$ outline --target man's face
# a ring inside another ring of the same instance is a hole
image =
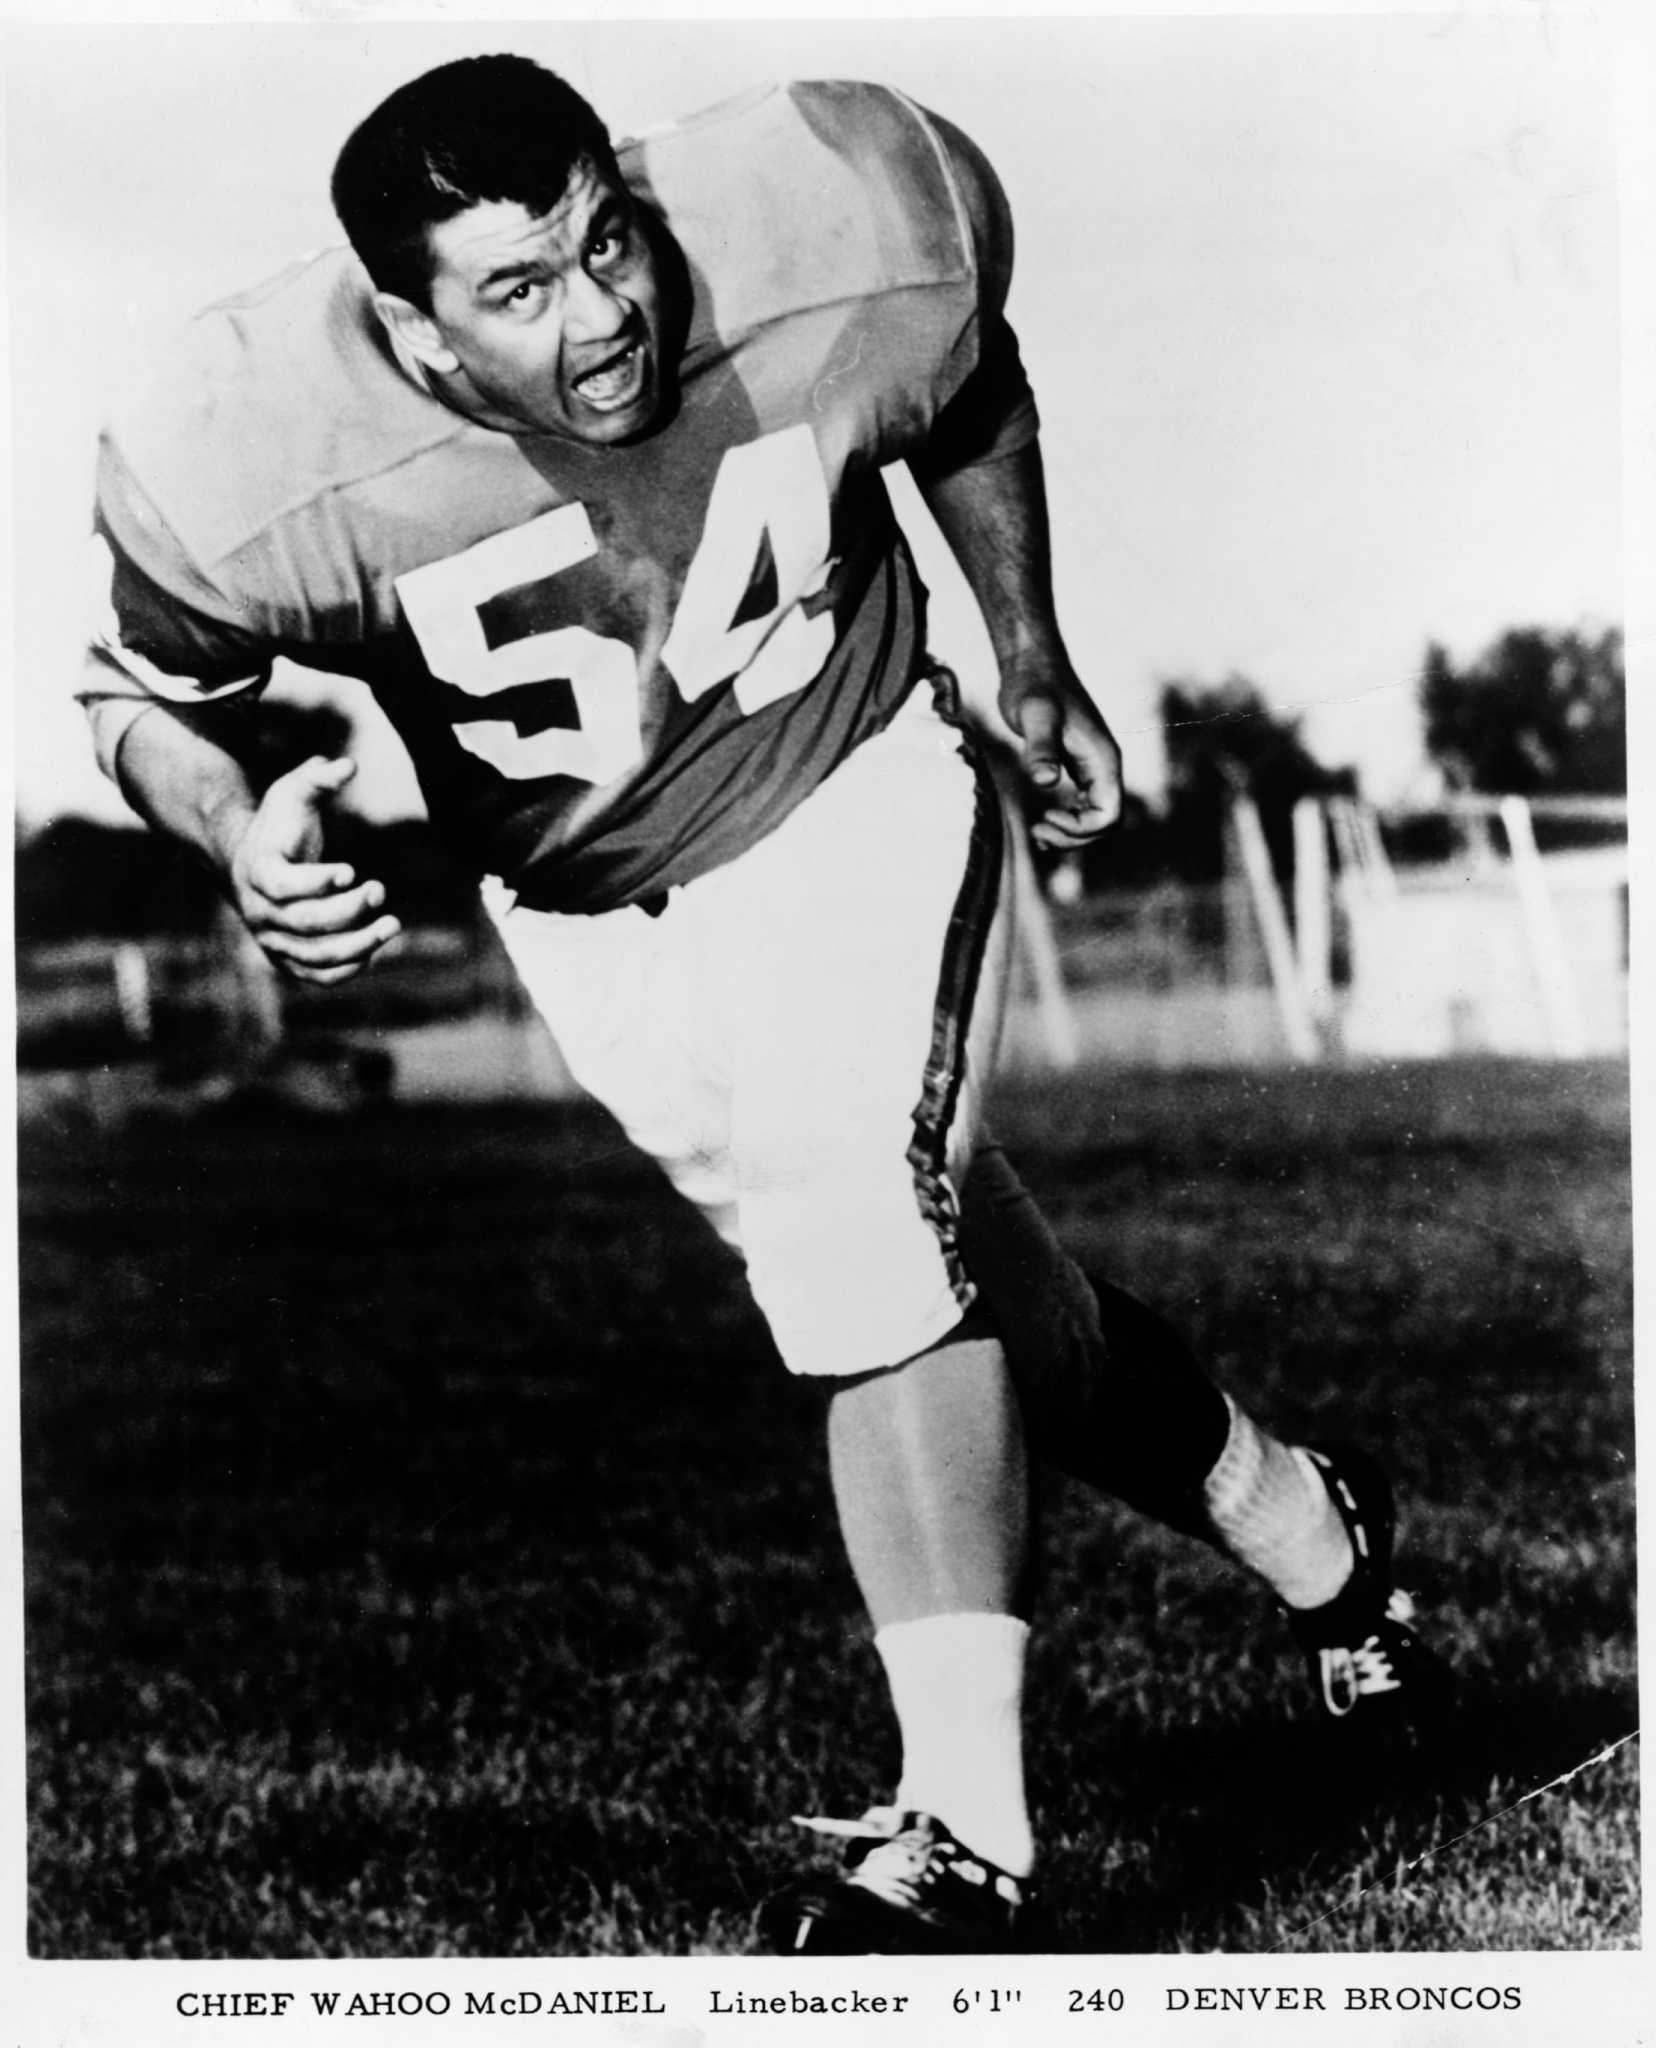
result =
[[[579,165],[562,199],[545,215],[533,216],[518,202],[484,202],[428,231],[433,263],[430,324],[441,345],[439,354],[418,350],[432,366],[452,374],[448,357],[487,408],[514,424],[600,447],[622,442],[644,431],[665,407],[676,366],[664,360],[664,295],[655,253],[634,201],[609,171]]]

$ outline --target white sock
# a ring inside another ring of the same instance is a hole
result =
[[[1028,1625],[1006,1614],[960,1612],[886,1625],[873,1638],[887,1673],[902,1738],[903,1770],[895,1805],[925,1811],[943,1822],[962,1843],[1015,1877],[1027,1876],[1035,1857],[1023,1779],[1021,1704]]]
[[[1348,1581],[1355,1560],[1344,1525],[1313,1463],[1302,1450],[1284,1445],[1257,1427],[1227,1396],[1232,1421],[1225,1449],[1204,1483],[1205,1504],[1214,1526],[1238,1561],[1262,1576],[1289,1608],[1310,1609],[1334,1599]]]

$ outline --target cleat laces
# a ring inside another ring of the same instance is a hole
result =
[[[911,1833],[901,1835],[871,1850],[846,1880],[897,1907],[918,1911],[923,1908],[925,1894],[935,1881],[930,1850],[920,1837]]]
[[[1362,1698],[1402,1690],[1402,1682],[1392,1658],[1392,1651],[1376,1632],[1354,1648],[1345,1646],[1325,1647],[1318,1653],[1323,1700],[1330,1714],[1340,1719],[1351,1712]],[[1385,1608],[1385,1620],[1404,1630],[1416,1617],[1413,1602],[1404,1590],[1394,1589]]]
[[[1014,1910],[1022,1901],[1021,1887],[1007,1873],[996,1871],[945,1834],[934,1833],[929,1824],[915,1825],[916,1816],[895,1808],[873,1808],[858,1821],[794,1815],[796,1823],[823,1834],[869,1845],[843,1881],[898,1909],[929,1917],[928,1901],[946,1875],[980,1889],[989,1889]]]

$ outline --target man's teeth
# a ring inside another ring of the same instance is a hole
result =
[[[577,388],[584,400],[600,405],[613,402],[629,394],[635,379],[639,353],[636,343],[610,366],[577,379]]]

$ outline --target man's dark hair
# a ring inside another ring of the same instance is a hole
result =
[[[587,102],[562,79],[526,57],[495,55],[461,59],[430,71],[394,92],[355,129],[339,155],[332,178],[332,202],[346,234],[376,286],[429,310],[430,228],[482,202],[513,200],[535,216],[550,211],[563,196],[577,167],[588,162],[609,171],[615,163],[607,130]]]

